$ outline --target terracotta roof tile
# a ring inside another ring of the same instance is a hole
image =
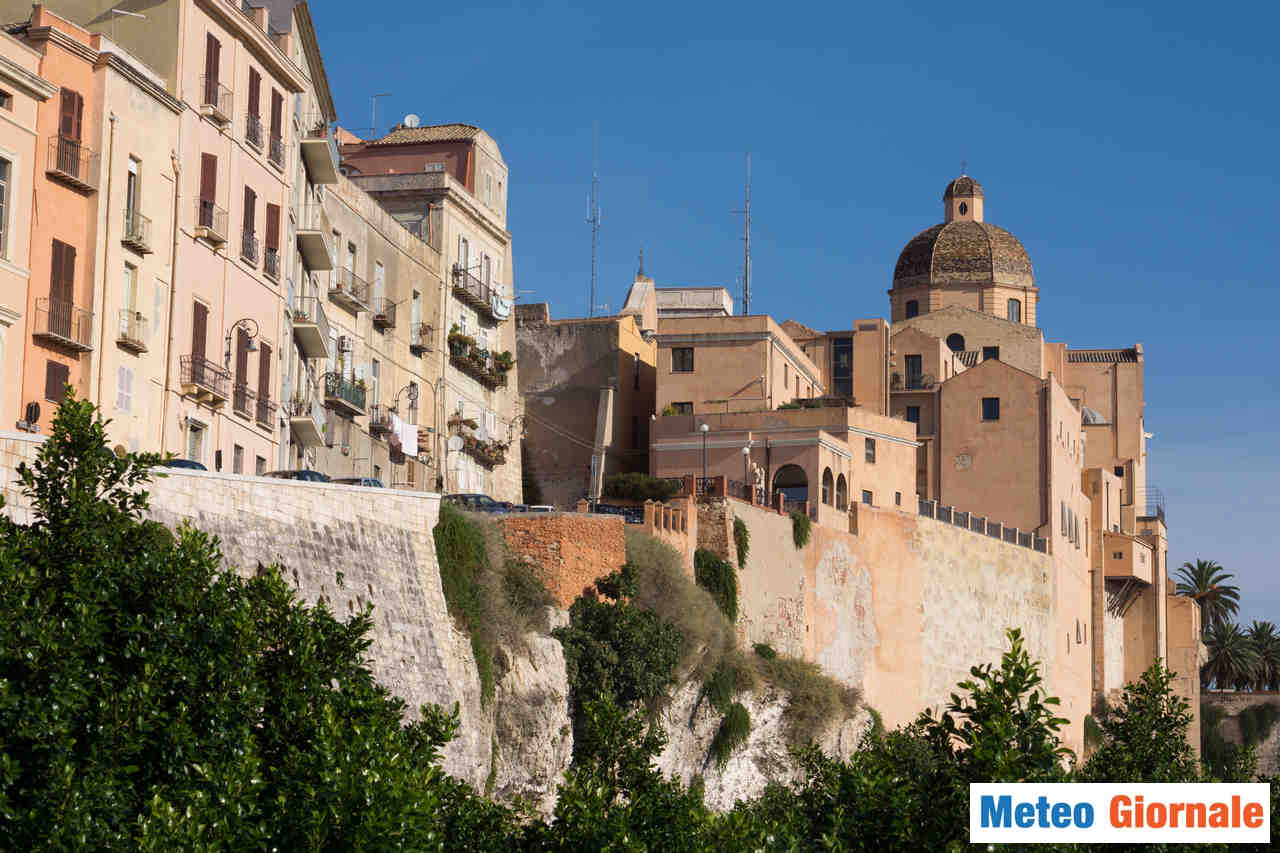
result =
[[[400,127],[393,130],[385,136],[368,143],[372,145],[382,145],[471,140],[481,132],[480,128],[465,124],[455,123],[411,128]]]
[[[1067,357],[1069,363],[1136,363],[1138,359],[1136,348],[1126,349],[1074,350],[1068,350]]]

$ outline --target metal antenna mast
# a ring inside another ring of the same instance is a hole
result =
[[[601,218],[600,214],[599,199],[598,154],[598,121],[593,123],[594,127],[594,151],[592,189],[589,204],[587,223],[591,226],[592,234],[591,263],[590,296],[588,317],[594,316],[597,269],[598,240]]]
[[[746,185],[745,210],[732,212],[745,214],[745,253],[743,283],[743,315],[749,315],[751,270],[751,186],[750,167],[750,152],[746,153]]]

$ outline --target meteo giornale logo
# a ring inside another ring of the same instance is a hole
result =
[[[1266,843],[1270,841],[1270,792],[1267,784],[1027,784],[971,784],[970,789],[970,842],[975,843],[1153,843],[1175,841],[1186,843]]]

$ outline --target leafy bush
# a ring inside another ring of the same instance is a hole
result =
[[[807,514],[799,510],[793,510],[790,515],[793,526],[793,538],[796,549],[802,548],[809,543],[810,537],[811,521]]]
[[[726,713],[736,695],[753,689],[756,684],[756,675],[749,663],[739,654],[735,652],[724,657],[708,678],[704,680],[700,700],[705,698],[720,713]]]
[[[1238,716],[1238,723],[1243,743],[1246,747],[1257,746],[1268,738],[1275,722],[1280,718],[1280,706],[1269,702],[1248,707],[1242,710]]]
[[[650,500],[661,502],[667,501],[680,490],[679,486],[668,481],[641,473],[620,473],[606,477],[602,491],[604,497],[639,501]]]
[[[749,550],[750,535],[748,527],[743,519],[735,517],[733,527],[733,535],[736,551],[739,569],[745,568]]]
[[[709,748],[709,756],[722,768],[734,750],[746,742],[751,730],[751,722],[749,712],[741,703],[733,702],[724,715]]]
[[[1187,701],[1173,693],[1170,687],[1173,676],[1157,659],[1142,675],[1138,681],[1125,686],[1120,702],[1101,711],[1097,723],[1101,731],[1101,742],[1080,770],[1079,781],[1138,782],[1196,782],[1200,776],[1197,761],[1185,735],[1192,718]]]
[[[710,593],[720,610],[731,623],[736,622],[738,591],[736,572],[731,564],[717,556],[714,552],[700,548],[695,551],[694,559],[696,583]]]
[[[770,682],[788,693],[788,704],[783,713],[787,734],[792,744],[799,746],[806,744],[818,735],[827,724],[836,719],[846,719],[856,711],[860,696],[856,689],[843,684],[824,674],[818,664],[797,658],[777,655],[773,658],[755,657],[756,669],[762,679]]]
[[[766,643],[755,643],[753,647],[755,654],[767,660],[771,660],[777,657],[777,653],[772,646]]]

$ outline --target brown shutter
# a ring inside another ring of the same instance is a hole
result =
[[[272,348],[270,344],[264,342],[259,345],[258,397],[262,401],[270,400],[270,385]]]
[[[274,89],[272,89],[271,104],[270,131],[273,138],[280,138],[282,129],[282,114],[283,102],[282,95]]]
[[[249,79],[248,110],[250,115],[258,117],[260,113],[260,83],[261,79],[259,74],[252,66],[249,70]]]
[[[64,138],[80,142],[82,129],[83,105],[83,97],[75,91],[64,87],[61,91],[60,103],[59,134]]]
[[[216,195],[217,155],[205,153],[201,155],[200,201],[214,203]]]
[[[206,44],[206,64],[205,73],[209,82],[215,83],[219,80],[220,41],[211,33],[208,33]]]
[[[237,328],[236,337],[235,385],[246,385],[249,338],[247,332],[242,328]]]
[[[256,193],[250,188],[246,186],[244,198],[244,232],[251,234],[255,232],[256,216]]]
[[[266,248],[273,250],[279,250],[280,206],[268,203],[266,206],[266,225],[265,242]]]
[[[58,240],[52,240],[51,257],[50,292],[50,299],[56,301],[64,298],[63,291],[64,280],[62,269],[64,256],[62,251],[65,244]]]
[[[46,372],[46,378],[45,399],[61,404],[65,395],[65,387],[69,379],[69,366],[53,361],[47,361]]]
[[[192,334],[192,345],[191,350],[192,356],[202,359],[205,357],[206,347],[208,307],[198,301],[194,303]]]

